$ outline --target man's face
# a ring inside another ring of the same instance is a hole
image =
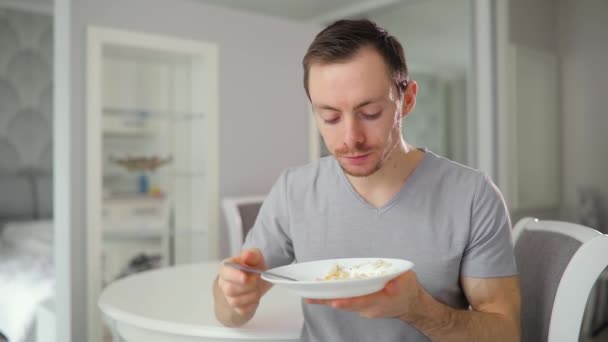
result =
[[[387,72],[387,68],[381,56],[373,48],[362,48],[353,59],[342,63],[322,64],[312,64],[309,73],[309,91],[317,125],[327,147],[331,154],[335,156],[344,171],[351,176],[360,177],[368,176],[379,170],[392,151],[401,141],[402,100],[399,96],[396,85]]]

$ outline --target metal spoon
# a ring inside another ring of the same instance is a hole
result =
[[[244,271],[254,273],[271,277],[279,278],[281,279],[293,281],[297,281],[299,280],[293,278],[281,275],[266,271],[262,271],[257,269],[242,265],[237,263],[229,262],[224,262],[224,265]]]

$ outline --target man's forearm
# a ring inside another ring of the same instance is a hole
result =
[[[519,322],[502,314],[476,311],[472,310],[457,310],[437,301],[429,294],[425,292],[422,298],[419,315],[401,319],[412,325],[434,341],[520,341],[520,333]]]
[[[218,284],[218,279],[216,278],[213,285],[213,293],[214,297],[215,313],[216,317],[220,323],[230,327],[238,327],[243,325],[249,321],[252,318],[255,311],[245,317],[239,314],[229,305]]]

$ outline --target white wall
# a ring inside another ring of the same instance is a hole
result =
[[[608,90],[606,83],[608,79],[608,13],[608,2],[604,0],[558,0],[558,23],[557,27],[558,47],[561,58],[562,83],[561,98],[563,121],[562,133],[563,143],[563,168],[564,210],[566,218],[574,218],[576,199],[576,187],[582,185],[593,186],[600,191],[604,199],[604,214],[608,217],[608,108],[606,101]]]
[[[444,76],[455,72],[464,74],[470,63],[472,57],[471,52],[472,8],[470,0],[427,0],[423,1],[405,1],[401,3],[374,11],[367,16],[375,21],[399,39],[405,50],[407,62],[412,71],[437,72]]]
[[[284,167],[306,163],[308,159],[308,114],[306,98],[302,88],[301,58],[319,28],[310,24],[290,22],[278,19],[239,13],[183,0],[78,0],[56,0],[57,49],[56,53],[59,90],[56,95],[56,109],[62,110],[54,127],[64,135],[58,139],[55,151],[61,150],[55,162],[62,165],[57,168],[56,184],[63,191],[54,198],[61,202],[56,208],[58,227],[57,237],[61,238],[62,255],[58,260],[58,285],[64,303],[69,303],[68,310],[60,309],[64,323],[60,324],[60,341],[86,341],[85,288],[86,236],[85,215],[85,130],[86,30],[88,25],[102,26],[218,43],[220,58],[220,133],[220,196],[260,193],[266,193]]]
[[[522,199],[520,189],[534,189],[537,185],[527,176],[530,172],[522,172],[508,160],[513,158],[522,163],[527,162],[526,171],[535,170],[529,165],[529,161],[542,162],[533,155],[539,149],[552,154],[548,160],[561,160],[561,143],[557,146],[546,146],[549,137],[555,137],[559,133],[555,130],[547,133],[535,140],[543,142],[536,145],[536,151],[527,149],[525,145],[518,146],[515,150],[511,151],[514,146],[510,141],[517,141],[523,144],[528,143],[531,139],[522,139],[516,134],[523,134],[517,132],[517,121],[519,121],[519,128],[527,129],[527,125],[536,129],[548,129],[554,125],[543,126],[538,121],[538,117],[529,116],[528,110],[540,106],[544,108],[543,104],[534,101],[534,96],[528,100],[525,111],[517,112],[512,107],[518,100],[511,98],[519,90],[524,91],[529,85],[518,83],[510,89],[514,70],[509,70],[516,65],[512,59],[517,55],[511,53],[519,50],[533,52],[533,55],[555,55],[557,51],[556,16],[556,7],[555,0],[508,0],[508,44],[502,52],[504,60],[507,64],[502,85],[507,87],[502,95],[508,97],[504,100],[509,106],[508,112],[504,113],[506,117],[502,123],[505,127],[499,134],[505,134],[501,140],[503,147],[500,153],[507,153],[500,158],[506,158],[507,162],[500,167],[504,177],[502,186],[505,191],[505,196],[511,208],[511,217],[514,222],[525,216],[532,216],[544,219],[557,219],[559,215],[559,208],[552,204],[555,199],[543,198],[544,205],[528,207],[518,202]],[[557,126],[561,127],[561,115],[557,113]],[[561,202],[561,190],[558,194],[557,202]],[[554,169],[553,166],[541,165],[541,167]],[[558,173],[556,182],[560,182],[561,177]],[[531,61],[527,60],[522,66]],[[559,93],[559,84],[556,89]],[[530,125],[536,122],[536,126]]]
[[[509,0],[509,31],[510,41],[513,43],[533,48],[537,48],[551,50],[556,50],[557,43],[556,36],[556,0]]]
[[[606,38],[608,31],[608,3],[604,0],[510,0],[510,41],[515,44],[556,52],[560,60],[559,102],[558,107],[560,114],[561,202],[561,213],[553,212],[541,213],[540,216],[555,217],[559,215],[564,220],[576,220],[576,191],[579,186],[590,186],[598,190],[603,198],[604,221],[608,218],[608,157],[605,152],[608,145],[608,114],[605,99],[608,94],[606,83],[608,76],[608,46]]]

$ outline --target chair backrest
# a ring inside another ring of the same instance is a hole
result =
[[[572,223],[557,221],[541,221],[531,218],[523,218],[516,224],[513,232],[515,255],[519,274],[522,297],[521,321],[522,327],[522,341],[548,341],[552,342],[565,341],[578,341],[586,305],[591,290],[601,272],[608,266],[608,237],[593,229]]]
[[[230,247],[230,256],[240,253],[241,247],[247,234],[254,224],[256,220],[259,211],[264,199],[264,196],[248,196],[246,197],[227,197],[222,200],[222,206],[228,227],[228,235]]]

